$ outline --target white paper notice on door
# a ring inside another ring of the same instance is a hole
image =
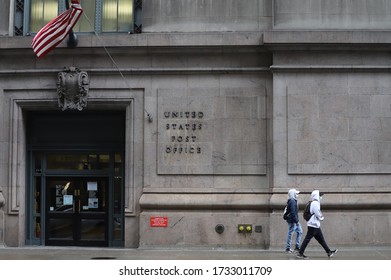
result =
[[[98,190],[98,186],[97,182],[87,182],[87,190],[90,191],[96,191]]]
[[[73,203],[73,195],[64,195],[63,198],[63,205],[72,205]]]
[[[98,198],[89,198],[88,201],[88,207],[91,208],[98,208]]]

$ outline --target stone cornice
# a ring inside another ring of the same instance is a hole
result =
[[[391,192],[336,192],[334,193],[326,193],[321,203],[321,209],[338,210],[378,210],[391,209]],[[284,205],[286,204],[287,196],[286,194],[278,194],[278,193],[271,196],[270,203],[270,209],[283,209]],[[310,194],[301,193],[299,199],[300,209],[303,209],[310,197]]]
[[[385,30],[269,30],[264,32],[263,41],[264,46],[271,50],[311,50],[315,49],[339,50],[354,49],[367,50],[382,49],[389,50],[391,42],[391,31]]]
[[[213,193],[182,193],[174,192],[160,193],[145,193],[141,196],[140,205],[142,209],[177,210],[244,210],[262,210],[271,211],[273,210],[282,211],[286,203],[287,197],[286,193],[249,193],[227,192],[221,193],[217,192]],[[322,202],[322,209],[331,210],[378,210],[391,209],[391,192],[376,192],[364,192],[362,193],[326,193],[325,198]],[[310,194],[302,194],[299,201],[302,208],[308,200]]]
[[[232,46],[255,46],[262,45],[262,37],[263,32],[199,32],[195,33],[153,33],[131,34],[117,34],[99,35],[99,37],[93,34],[78,34],[78,48],[92,48],[105,46],[108,47],[169,47],[201,47]],[[12,37],[0,37],[0,49],[22,49],[31,48],[31,43],[34,36]],[[57,47],[62,48],[66,48],[66,43],[63,42]]]
[[[260,32],[222,32],[162,33],[122,34],[106,34],[97,36],[93,34],[78,34],[78,48],[92,48],[105,46],[112,48],[125,47],[144,48],[183,47],[211,47],[230,46],[234,47],[241,46],[260,46],[264,45],[269,47],[289,45],[290,46],[316,46],[320,45],[361,46],[373,45],[383,46],[391,44],[391,31],[387,30],[267,30]],[[12,37],[6,36],[0,36],[0,49],[30,49],[33,36]],[[66,43],[64,42],[57,47],[60,48],[66,48]]]
[[[305,72],[337,72],[335,71],[342,72],[391,72],[391,66],[383,65],[273,65],[269,68],[273,72],[298,72],[296,71]]]
[[[384,31],[378,30],[272,30],[264,32],[264,44],[391,44],[391,31],[385,30]]]
[[[119,69],[113,68],[83,68],[83,70],[96,75],[107,75],[109,74],[118,75],[118,71],[124,74],[141,75],[166,74],[170,74],[174,75],[179,74],[221,74],[244,73],[266,73],[270,72],[269,67],[200,67],[196,68],[192,67],[188,68],[164,68],[152,67],[150,68],[123,68]],[[56,74],[64,69],[57,68],[51,69],[42,69],[36,68],[38,69],[14,70],[16,69],[4,70],[0,70],[0,77],[12,75],[13,76],[22,76],[49,75]]]

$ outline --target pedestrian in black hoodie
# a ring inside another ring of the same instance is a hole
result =
[[[288,193],[287,209],[287,213],[289,213],[287,220],[288,226],[288,230],[286,240],[286,247],[285,252],[288,253],[292,253],[293,251],[291,247],[293,235],[295,231],[296,233],[295,247],[295,251],[299,251],[300,242],[303,232],[301,225],[299,222],[298,209],[298,204],[297,199],[300,192],[295,189],[290,189]]]

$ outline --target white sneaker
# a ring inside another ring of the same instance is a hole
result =
[[[334,256],[338,251],[338,249],[334,250],[333,250],[328,253],[328,257],[330,258]]]

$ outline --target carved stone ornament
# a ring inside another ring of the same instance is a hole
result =
[[[87,102],[89,87],[89,78],[87,72],[81,70],[75,67],[64,68],[64,71],[58,73],[57,91],[58,95],[58,105],[63,111],[67,109],[76,109],[81,111],[87,106]]]
[[[5,200],[3,194],[3,190],[1,186],[0,187],[0,210],[2,210],[5,204]],[[0,242],[1,244],[1,239]],[[1,228],[1,224],[0,226]]]

